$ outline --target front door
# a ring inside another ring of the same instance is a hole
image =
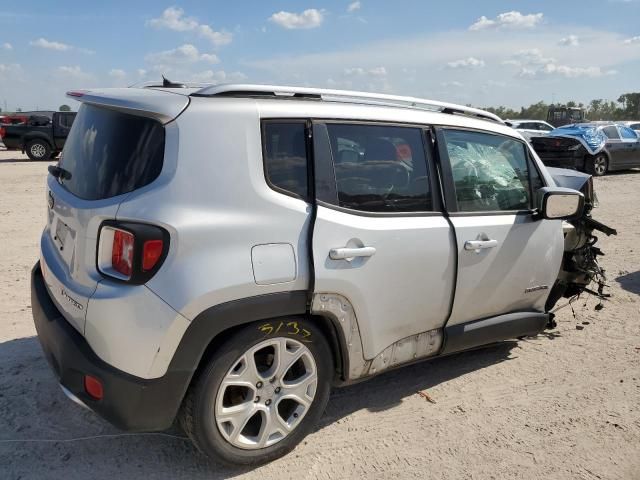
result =
[[[628,127],[624,126],[618,126],[625,153],[623,166],[627,168],[632,168],[640,166],[640,139],[635,131]]]
[[[535,191],[542,186],[542,180],[526,145],[517,139],[492,133],[467,130],[446,129],[438,132],[437,137],[447,196],[447,205],[456,234],[458,261],[457,285],[453,308],[448,326],[512,312],[543,312],[546,300],[559,272],[563,248],[561,221],[536,219],[532,213]]]
[[[390,345],[406,337],[442,327],[450,310],[455,272],[455,251],[453,231],[435,202],[433,170],[427,163],[422,130],[416,127],[390,125],[337,122],[315,123],[313,128],[317,206],[317,214],[313,231],[313,253],[315,276],[314,293],[335,293],[343,296],[353,305],[361,335],[365,359],[372,359]]]

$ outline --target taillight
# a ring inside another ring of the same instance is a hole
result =
[[[145,272],[152,270],[155,266],[161,257],[163,252],[163,240],[149,240],[144,243],[143,247],[142,260],[142,270]]]
[[[112,268],[123,275],[128,278],[131,277],[133,266],[134,242],[135,238],[132,233],[121,230],[115,230],[113,235],[112,252]]]
[[[4,137],[6,131],[4,127],[0,127],[0,139]]]
[[[97,268],[103,274],[121,281],[134,284],[142,284],[147,282],[159,269],[167,253],[169,244],[169,234],[163,229],[153,225],[125,222],[107,221],[101,226],[98,243]]]

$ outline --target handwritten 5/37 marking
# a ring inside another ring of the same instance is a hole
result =
[[[274,334],[281,333],[287,335],[299,337],[302,342],[310,342],[311,332],[303,327],[300,327],[297,321],[285,322],[281,321],[276,323],[264,323],[257,328],[267,336]]]

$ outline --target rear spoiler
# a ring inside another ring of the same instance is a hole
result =
[[[103,107],[139,116],[152,118],[165,124],[173,120],[185,110],[190,102],[190,97],[183,94],[177,94],[166,90],[130,88],[108,88],[93,90],[77,90],[67,92],[67,96],[82,103]]]

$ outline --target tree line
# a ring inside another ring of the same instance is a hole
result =
[[[570,101],[565,104],[568,107],[579,107],[585,109],[585,117],[589,120],[610,120],[614,121],[623,120],[640,120],[640,92],[636,93],[627,93],[620,95],[616,101],[601,99],[591,100],[587,105],[573,101]],[[550,105],[543,101],[541,101],[526,107],[522,107],[518,110],[502,106],[496,107],[484,107],[483,109],[495,114],[504,119],[530,119],[547,120],[547,112]]]

